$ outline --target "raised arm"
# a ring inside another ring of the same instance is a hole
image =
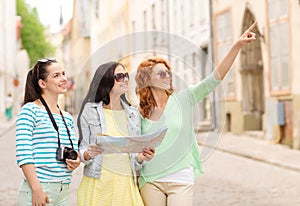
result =
[[[255,38],[256,34],[252,32],[255,27],[256,27],[257,23],[258,22],[254,22],[241,36],[234,44],[216,68],[214,73],[217,80],[223,80],[226,75],[231,67],[241,48],[245,45],[257,39]]]

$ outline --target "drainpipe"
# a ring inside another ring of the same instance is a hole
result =
[[[212,63],[210,64],[211,66],[211,71],[214,71],[214,52],[213,33],[213,0],[209,0],[209,20],[210,38],[209,49],[208,53],[210,58],[211,58]],[[216,94],[215,89],[211,94],[211,130],[215,130],[217,129],[217,125],[216,108]]]
[[[166,40],[168,41],[167,50],[169,55],[168,56],[168,62],[172,61],[171,60],[171,56],[170,58],[171,51],[170,44],[171,44],[170,37],[170,15],[169,17],[170,13],[170,1],[168,0],[166,0],[166,14],[167,22],[166,20],[167,35],[166,35],[168,39]]]

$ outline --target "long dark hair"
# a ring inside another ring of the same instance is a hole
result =
[[[124,67],[123,65],[117,62],[108,62],[110,63],[106,63],[99,66],[96,71],[90,84],[88,92],[82,103],[82,109],[86,103],[89,102],[98,102],[102,101],[106,104],[110,104],[110,98],[109,94],[114,85],[114,73],[117,66],[120,65]]]
[[[42,94],[42,91],[38,83],[39,79],[45,80],[46,79],[48,75],[48,71],[47,70],[48,66],[52,64],[52,63],[56,63],[58,62],[54,59],[43,59],[46,61],[40,61],[39,59],[32,69],[28,71],[25,87],[24,104],[35,101],[35,100],[40,98]]]
[[[119,65],[125,68],[121,63],[117,62],[109,62],[99,66],[96,71],[90,84],[88,92],[81,105],[81,108],[77,119],[77,123],[79,132],[79,145],[82,138],[82,134],[80,120],[81,115],[84,107],[86,103],[91,102],[99,102],[101,101],[107,105],[110,103],[110,92],[114,85],[114,73],[117,66]],[[122,95],[122,99],[126,102],[128,103],[125,97],[125,96]]]

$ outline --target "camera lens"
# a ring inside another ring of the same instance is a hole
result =
[[[68,151],[68,159],[76,160],[78,155],[76,151],[72,150],[70,151]]]

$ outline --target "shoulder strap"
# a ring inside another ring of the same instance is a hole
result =
[[[59,130],[55,120],[46,102],[41,95],[40,99],[42,103],[46,109],[46,110],[51,121],[53,125],[53,126],[57,132],[58,134],[58,147],[60,148],[61,144],[60,146]],[[58,108],[63,121],[67,131],[68,135],[71,145],[72,149],[74,149],[73,144],[71,138],[70,132],[67,126],[66,122],[62,113],[60,109],[57,104],[57,106]]]
[[[40,99],[42,103],[46,109],[46,110],[51,121],[56,131],[59,132],[58,127],[50,110],[47,104],[43,98],[44,97],[40,97]]]

